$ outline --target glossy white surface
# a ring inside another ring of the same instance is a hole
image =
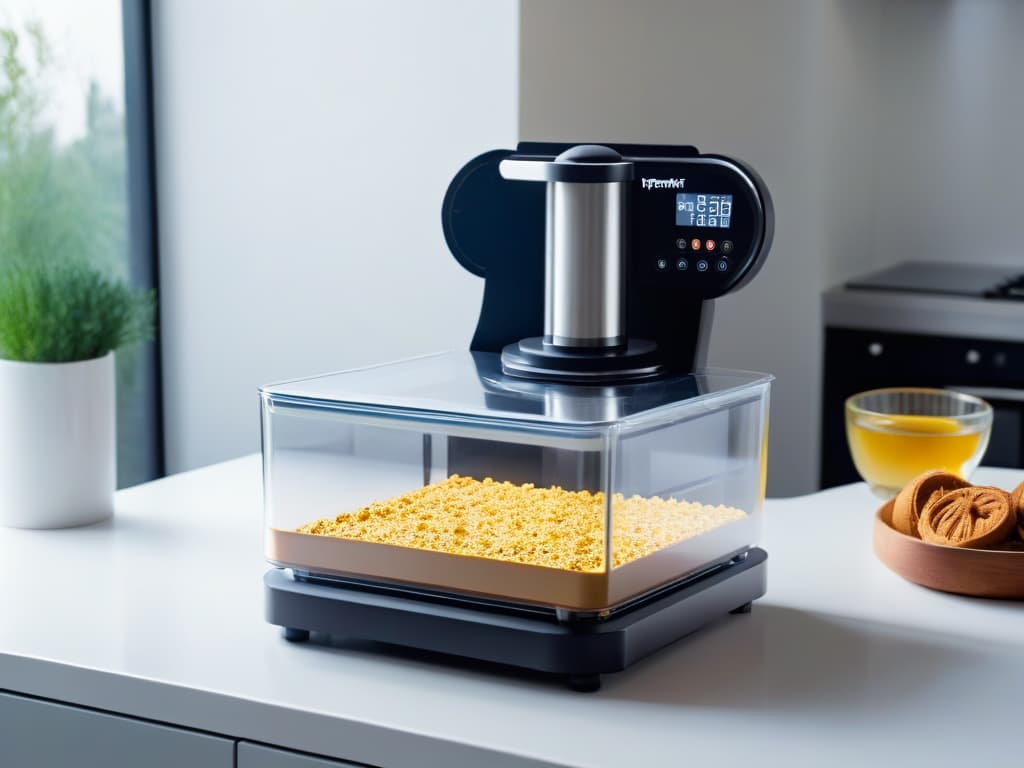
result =
[[[870,549],[871,518],[878,503],[861,484],[766,504],[766,548],[769,552],[769,592],[749,616],[728,617],[620,674],[608,676],[600,693],[579,695],[547,680],[466,664],[442,664],[405,653],[382,653],[357,645],[332,648],[286,644],[262,618],[262,558],[259,459],[254,456],[119,492],[114,520],[85,528],[60,531],[0,530],[0,689],[8,689],[380,766],[505,766],[548,763],[606,766],[732,763],[788,766],[1008,764],[1024,698],[1024,604],[987,601],[934,593],[905,582],[877,563]],[[1024,471],[980,470],[974,480],[1008,487],[1024,479]]]

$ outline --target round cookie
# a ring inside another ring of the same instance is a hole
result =
[[[1018,534],[1023,541],[1024,539],[1024,482],[1022,482],[1010,493],[1011,508],[1016,514],[1016,525]]]
[[[895,498],[892,516],[893,527],[902,533],[920,539],[918,528],[920,515],[924,508],[932,499],[952,490],[968,487],[970,484],[955,474],[937,470],[922,474],[906,485]]]
[[[1010,495],[1001,489],[988,487],[966,487],[950,491],[928,502],[921,514],[919,522],[919,532],[922,539],[930,543],[960,547],[984,548],[1002,543],[1011,535],[1017,523],[1016,510],[1011,509]]]

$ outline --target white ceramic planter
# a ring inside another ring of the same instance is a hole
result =
[[[55,528],[82,525],[103,520],[112,514],[116,481],[115,382],[114,353],[101,358],[69,363],[27,363],[0,359],[0,525],[23,528]]]

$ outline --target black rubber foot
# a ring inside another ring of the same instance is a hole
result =
[[[749,602],[730,611],[730,614],[736,615],[743,614],[749,614],[752,609],[752,602]]]
[[[567,683],[572,690],[579,692],[594,692],[600,689],[601,685],[601,680],[599,675],[569,675],[567,678]]]
[[[304,642],[309,640],[310,632],[307,630],[288,627],[283,628],[283,636],[285,640],[292,642]]]

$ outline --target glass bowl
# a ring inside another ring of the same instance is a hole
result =
[[[904,387],[872,390],[851,396],[845,403],[847,440],[854,463],[860,475],[878,496],[892,497],[911,479],[929,470],[944,470],[968,479],[977,467],[988,445],[993,417],[991,406],[981,398],[949,390]]]

